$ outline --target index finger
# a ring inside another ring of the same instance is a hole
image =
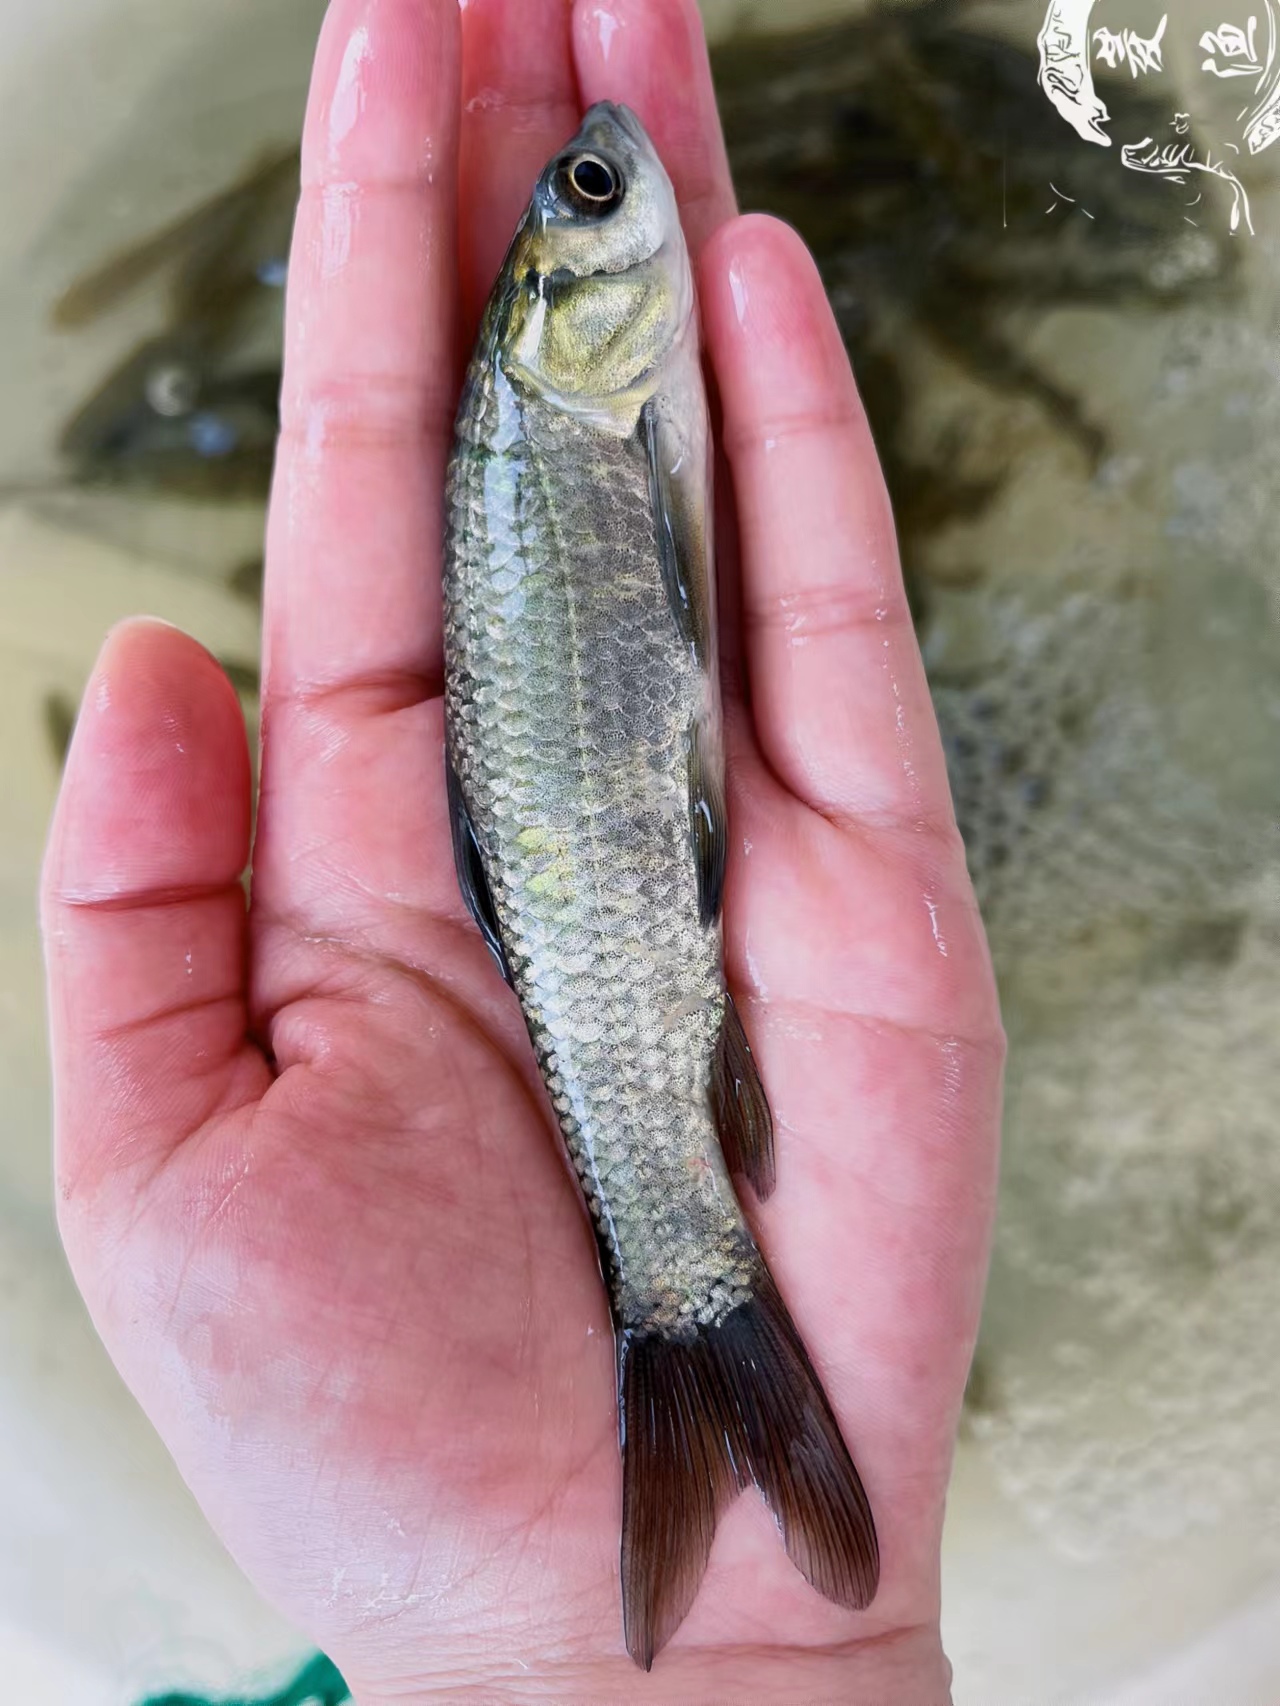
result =
[[[774,773],[796,797],[826,816],[889,830],[935,828],[945,841],[951,866],[964,872],[943,753],[899,565],[892,512],[865,412],[816,265],[796,232],[776,220],[756,215],[724,227],[704,256],[699,283],[707,345],[723,407],[725,448],[733,471],[742,540],[743,631],[756,735]]]
[[[436,673],[440,642],[438,561],[441,490],[456,392],[456,273],[455,216],[459,39],[457,0],[332,0],[318,46],[302,147],[302,189],[289,265],[280,439],[268,526],[264,621],[264,704],[269,708],[357,683],[415,683]]]
[[[462,84],[464,116],[461,145],[461,255],[467,332],[474,328],[510,240],[547,158],[573,134],[579,123],[578,93],[572,61],[570,31],[571,0],[468,0],[463,15]]]
[[[676,190],[685,237],[694,256],[715,230],[736,213],[736,203],[718,113],[703,28],[695,0],[576,0],[573,23],[575,62],[584,106],[606,98],[627,104],[637,113],[651,137]]]

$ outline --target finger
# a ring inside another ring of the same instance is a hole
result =
[[[289,270],[281,435],[269,525],[264,624],[264,700],[270,724],[273,704],[361,684],[402,693],[439,672],[439,519],[444,460],[456,394],[455,210],[458,49],[457,0],[332,0],[318,46],[302,146],[302,189]]]
[[[50,1001],[60,1197],[92,1200],[95,1185],[112,1173],[146,1171],[218,1112],[257,1100],[270,1080],[267,1063],[246,1037],[245,908],[240,878],[249,854],[250,769],[240,702],[216,661],[194,641],[164,624],[138,620],[110,635],[86,692],[68,758],[43,872],[42,905]]]
[[[574,49],[580,90],[585,106],[604,98],[625,103],[636,112],[650,134],[677,192],[686,239],[695,256],[714,231],[737,211],[717,109],[703,29],[696,0],[577,0],[574,10]]]
[[[950,795],[938,732],[902,583],[890,507],[864,411],[816,267],[797,234],[775,220],[754,215],[721,229],[703,259],[700,291],[707,339],[723,405],[724,441],[734,478],[741,534],[743,632],[757,740],[775,772],[795,796],[830,816],[873,822],[951,825]]]
[[[278,957],[266,951],[268,921],[284,920],[307,935],[342,932],[360,909],[395,894],[418,906],[424,878],[442,890],[433,802],[443,771],[431,720],[441,667],[439,559],[444,470],[457,378],[456,195],[460,33],[457,0],[332,0],[319,43],[303,138],[302,190],[289,273],[281,434],[268,528],[264,613],[263,762],[254,864],[254,927],[265,950],[256,956],[255,1012],[279,998]]]
[[[505,252],[544,164],[578,129],[580,110],[571,52],[570,27],[571,0],[468,0],[463,16],[463,125],[460,178],[462,272],[468,336],[475,327]]]

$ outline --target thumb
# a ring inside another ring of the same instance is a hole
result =
[[[115,629],[107,639],[84,697],[53,822],[43,875],[42,904],[52,1041],[59,1210],[73,1263],[77,1209],[92,1208],[103,1193],[118,1188],[128,1192],[176,1147],[217,1113],[260,1097],[270,1079],[268,1065],[247,1037],[245,905],[240,879],[249,852],[251,775],[242,715],[233,689],[216,661],[188,636],[158,621],[134,620]]]

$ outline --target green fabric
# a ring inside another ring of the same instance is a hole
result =
[[[350,1700],[350,1692],[336,1667],[323,1655],[318,1654],[282,1689],[269,1695],[211,1697],[182,1692],[150,1696],[138,1706],[338,1706]]]

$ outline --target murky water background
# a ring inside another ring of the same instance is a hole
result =
[[[783,211],[814,243],[850,345],[894,491],[914,605],[950,757],[956,799],[995,952],[1012,1044],[1000,1234],[951,1505],[946,1551],[948,1634],[961,1701],[1112,1700],[1121,1680],[1163,1661],[1150,1701],[1195,1675],[1227,1706],[1280,1694],[1274,1619],[1257,1609],[1280,1590],[1280,1155],[1273,1089],[1280,1064],[1280,502],[1274,468],[1280,413],[1280,194],[1269,154],[1241,166],[1256,235],[1229,235],[1230,196],[1177,190],[1081,143],[1035,87],[1036,6],[855,8],[787,7],[790,24],[853,13],[831,33],[766,45],[737,34],[716,63],[743,202]],[[55,1251],[47,1178],[47,1091],[31,889],[70,719],[104,626],[138,608],[184,623],[226,660],[254,715],[257,578],[289,171],[319,0],[221,8],[84,0],[34,20],[3,119],[42,167],[4,185],[0,243],[0,712],[7,733],[0,831],[0,1059],[5,1135],[0,1171],[0,1442],[0,1556],[0,1640],[29,1700],[92,1706],[166,1683],[218,1684],[297,1647],[233,1574],[93,1342]],[[1153,80],[1121,75],[1104,85],[1118,133],[1166,125],[1175,102]],[[1200,23],[1180,13],[1165,70],[1190,91]],[[721,30],[768,22],[762,0],[706,9]],[[1231,1638],[1181,1662],[1179,1651],[1227,1619]]]

